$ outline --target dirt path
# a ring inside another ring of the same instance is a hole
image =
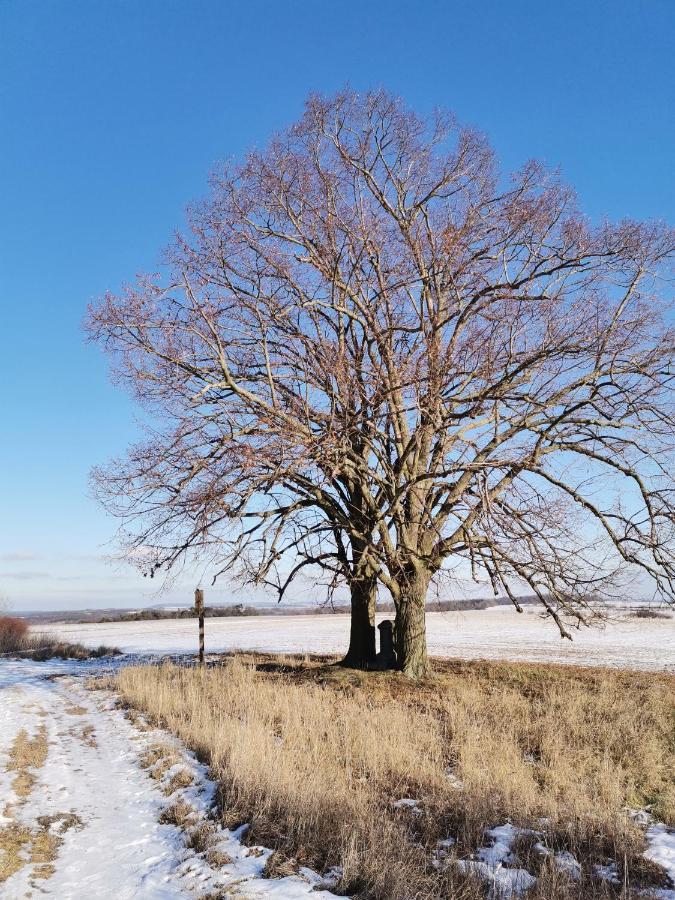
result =
[[[207,895],[285,898],[331,898],[329,891],[311,891],[317,880],[308,872],[305,879],[293,876],[273,881],[262,878],[262,870],[270,851],[243,846],[237,834],[208,823],[213,866],[206,861],[207,853],[187,848],[185,827],[160,823],[168,808],[178,800],[190,809],[190,823],[202,828],[212,804],[214,789],[203,768],[168,735],[131,724],[106,692],[86,690],[82,682],[83,665],[0,661],[0,895],[8,900],[45,895],[65,900],[146,898],[153,900]],[[161,740],[179,762],[161,776],[140,765],[144,755]]]
[[[4,830],[24,829],[26,839],[13,866],[27,860],[3,885],[4,896],[16,898],[44,892],[59,897],[144,897],[169,898],[183,895],[172,882],[176,844],[157,821],[162,807],[147,785],[147,777],[137,764],[137,750],[129,733],[105,711],[105,701],[81,688],[71,677],[48,681],[26,670],[23,680],[18,672],[3,692],[0,716],[0,750],[9,762],[0,773],[0,796]],[[11,768],[12,752],[19,735],[39,735],[46,731],[46,753],[42,765],[27,766],[34,783],[27,793],[18,789],[16,772]],[[36,844],[47,848],[36,863]]]

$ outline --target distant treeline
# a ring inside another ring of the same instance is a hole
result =
[[[273,608],[262,608],[239,604],[229,606],[221,606],[205,607],[205,617],[213,618],[228,617],[242,617],[266,615],[276,615],[280,616],[346,614],[350,611],[348,606],[327,605],[307,608],[284,606]],[[193,607],[179,609],[169,609],[153,608],[125,613],[104,615],[95,620],[101,623],[127,621],[165,620],[193,618],[196,614]],[[499,605],[511,605],[507,598],[483,598],[439,601],[430,601],[427,605],[428,611],[462,611],[486,609]],[[378,612],[394,612],[393,604],[389,602],[378,602],[377,607]],[[527,597],[518,601],[524,604],[532,603],[535,598]],[[91,618],[86,619],[91,622]]]
[[[17,613],[22,618],[41,623],[66,622],[77,624],[110,623],[124,621],[142,621],[184,619],[194,617],[194,608],[190,607],[167,609],[160,606],[146,609],[127,611],[121,609],[81,610]],[[349,614],[349,605],[326,604],[318,606],[302,606],[289,603],[272,607],[257,607],[241,603],[224,606],[210,606],[205,608],[205,616],[213,618],[226,617],[318,615]],[[456,612],[487,609],[497,606],[510,605],[510,600],[502,597],[447,600],[430,599],[427,603],[427,610],[431,612],[438,611]],[[393,604],[389,601],[378,601],[377,612],[394,614]],[[518,602],[527,605],[534,602],[534,597],[521,597]]]
[[[16,613],[14,617],[41,624],[56,623],[87,624],[182,619],[192,618],[196,615],[193,607],[167,609],[160,606],[145,609],[129,611],[111,608],[101,609]],[[347,605],[298,606],[290,603],[271,607],[258,607],[241,604],[205,607],[205,616],[212,618],[228,617],[322,615],[340,614],[347,615],[351,611]],[[489,609],[498,606],[510,606],[511,601],[503,597],[445,600],[428,600],[426,606],[428,612],[458,612]],[[672,618],[672,611],[662,605],[654,606],[638,601],[631,605],[627,600],[624,606],[617,602],[617,608],[640,618]],[[395,613],[393,605],[390,601],[379,601],[376,608],[379,613],[389,614],[393,617]],[[518,603],[527,606],[537,603],[535,596],[518,597]]]
[[[138,621],[193,618],[196,614],[194,607],[190,607],[182,609],[161,609],[153,608],[115,615],[102,616],[97,621],[101,623],[125,621]],[[261,614],[261,610],[254,607],[238,604],[233,606],[221,607],[204,607],[204,617],[225,617],[256,616]]]

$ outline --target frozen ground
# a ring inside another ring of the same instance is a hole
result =
[[[443,657],[502,659],[619,667],[638,669],[675,671],[675,619],[650,619],[620,618],[602,627],[575,631],[573,642],[561,640],[554,625],[530,608],[520,615],[510,607],[497,607],[492,609],[461,612],[428,612],[427,617],[429,650],[432,655]],[[277,652],[343,653],[348,643],[349,621],[346,615],[282,616],[206,619],[206,651],[241,649]],[[104,644],[117,646],[125,652],[158,654],[194,652],[197,639],[197,621],[184,619],[94,624],[55,624],[47,629],[65,640],[79,641],[90,646]]]
[[[232,861],[214,870],[203,856],[187,848],[182,830],[160,822],[160,814],[172,800],[138,763],[141,752],[154,741],[173,742],[195,785],[179,789],[200,816],[207,819],[214,789],[201,765],[170,736],[154,731],[138,731],[116,707],[110,695],[85,689],[82,676],[111,662],[74,663],[13,661],[0,658],[0,828],[26,827],[33,840],[21,851],[25,863],[0,888],[0,896],[13,900],[38,893],[65,900],[94,897],[104,900],[167,900],[178,897],[198,897],[221,891],[223,896],[267,897],[282,900],[310,897],[320,900],[334,896],[314,872],[270,881],[261,875],[270,851],[243,846],[239,834],[219,829],[218,846]],[[523,660],[675,671],[675,619],[618,619],[599,629],[578,631],[572,643],[560,640],[554,627],[531,609],[520,615],[508,607],[486,610],[428,614],[429,651],[435,656]],[[252,649],[283,652],[338,653],[346,648],[349,620],[343,615],[209,619],[206,623],[207,650]],[[198,633],[195,619],[48,626],[61,638],[91,645],[116,645],[129,654],[193,653]],[[13,790],[14,773],[6,769],[17,734],[36,735],[46,727],[48,748],[45,764],[34,771],[35,783],[29,797],[22,801]],[[528,885],[529,874],[516,869],[502,873],[501,847],[496,830],[493,844],[468,866],[513,896]],[[655,822],[648,828],[649,855],[667,869],[675,882],[675,834]],[[52,870],[43,871],[31,854],[45,828],[57,834],[58,847]],[[675,900],[675,891],[665,889],[657,895],[664,900]]]
[[[160,812],[179,796],[194,807],[197,818],[206,819],[216,790],[203,768],[177,741],[160,732],[136,729],[115,706],[110,694],[85,689],[81,676],[93,668],[82,663],[0,661],[0,837],[22,828],[32,835],[21,852],[23,865],[0,886],[0,896],[6,900],[42,895],[63,900],[168,900],[216,893],[220,896],[266,897],[281,900],[328,900],[336,895],[317,888],[319,877],[308,870],[305,878],[292,876],[274,880],[263,879],[261,872],[271,851],[243,846],[236,833],[219,828],[216,847],[232,861],[213,870],[203,856],[185,848],[184,835],[176,826],[159,823]],[[139,764],[140,753],[156,740],[172,741],[184,767],[194,778],[193,785],[168,796]],[[46,728],[47,752],[43,765],[28,770],[35,781],[27,797],[16,793],[10,755],[18,734],[33,738]],[[56,837],[57,847],[52,872],[41,867],[46,832]],[[6,850],[0,839],[0,872]]]
[[[10,900],[40,895],[65,900],[167,900],[213,896],[301,900],[337,900],[331,882],[304,868],[299,875],[266,880],[262,873],[271,851],[242,844],[242,829],[231,831],[218,826],[210,815],[216,790],[205,768],[171,735],[148,726],[139,716],[132,725],[107,691],[86,689],[86,675],[124,664],[124,659],[87,662],[32,662],[0,659],[0,874],[7,851],[3,839],[14,829],[24,829],[29,835],[16,871],[0,887],[0,897]],[[507,866],[516,830],[508,822],[485,832],[488,842],[473,859],[458,863],[482,877],[502,896],[516,896],[535,881],[526,870]],[[161,813],[179,798],[194,810],[193,824],[208,823],[216,830],[211,847],[222,856],[210,866],[208,857],[187,847],[184,830],[161,822]],[[648,856],[666,869],[675,885],[675,833],[640,811],[638,820],[646,829]],[[46,756],[28,769],[30,787],[27,794],[16,786],[17,769],[12,769],[12,751],[20,734],[31,740],[43,735]],[[160,743],[175,751],[177,760],[157,781],[139,764],[143,751]],[[43,857],[40,842],[48,833],[57,838],[53,859]],[[555,863],[574,874],[579,865],[569,854],[557,854]],[[439,841],[438,866],[455,841]],[[675,889],[662,889],[653,894],[663,900],[675,900]],[[176,787],[171,780],[183,769],[191,776]],[[416,800],[404,798],[397,803],[415,806]],[[601,877],[614,878],[616,870],[609,868]]]

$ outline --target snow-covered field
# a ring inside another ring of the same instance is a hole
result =
[[[618,618],[602,627],[573,631],[574,641],[561,640],[555,626],[530,608],[520,614],[510,607],[496,607],[491,609],[461,612],[428,612],[427,617],[429,650],[432,655],[442,657],[501,659],[675,671],[675,619],[652,619]],[[232,649],[330,654],[344,652],[348,643],[349,621],[346,615],[264,616],[244,618],[218,618],[206,620],[206,651],[219,651]],[[125,652],[162,654],[194,652],[197,640],[197,624],[194,619],[94,624],[60,624],[48,626],[48,630],[64,640],[78,641],[90,646],[102,644],[117,646]]]
[[[266,897],[278,900],[328,900],[336,895],[317,888],[321,879],[312,871],[271,881],[261,875],[271,851],[242,845],[238,833],[219,828],[215,847],[232,861],[214,870],[202,855],[186,848],[181,829],[158,821],[162,811],[179,796],[194,807],[196,817],[206,820],[216,790],[202,766],[169,735],[152,730],[139,731],[124,716],[108,693],[86,690],[80,678],[97,667],[83,663],[9,661],[0,659],[0,837],[20,828],[29,837],[20,853],[22,865],[0,887],[0,896],[6,900],[42,895],[62,900],[160,900],[225,892],[231,886],[246,897]],[[162,781],[153,780],[138,762],[143,750],[156,741],[172,742],[181,758],[180,766],[193,775],[194,783],[167,796],[161,789],[174,772],[170,769]],[[48,744],[44,764],[28,771],[35,781],[27,796],[22,797],[13,787],[17,772],[11,768],[11,750],[22,730],[29,739],[37,736],[44,727]],[[51,873],[44,870],[44,848],[50,834],[58,843]],[[0,840],[0,869],[6,852]]]

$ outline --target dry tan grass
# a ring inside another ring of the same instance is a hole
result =
[[[162,781],[167,773],[173,768],[180,765],[183,761],[182,757],[172,745],[164,743],[155,743],[146,749],[139,759],[142,767],[147,769],[150,776],[157,781]],[[194,782],[191,774],[184,766],[176,770],[168,781],[164,782],[161,787],[165,795],[170,796],[178,790],[189,786]]]
[[[45,815],[37,817],[37,822],[41,829],[50,831],[59,834],[64,834],[68,831],[74,828],[78,829],[83,827],[83,823],[80,817],[76,813],[72,812],[62,812],[49,815]]]
[[[168,759],[169,754],[173,753],[173,749],[167,744],[156,743],[147,748],[140,757],[140,764],[142,768],[152,769],[163,759]],[[168,763],[165,768],[168,769],[172,763]]]
[[[95,727],[93,724],[87,724],[75,731],[76,736],[81,740],[83,744],[92,748],[96,748],[97,746]]]
[[[41,725],[36,734],[31,738],[24,728],[18,733],[10,749],[6,769],[16,773],[12,783],[13,790],[21,800],[25,800],[31,792],[35,781],[35,775],[33,770],[39,769],[44,765],[48,751],[47,730],[45,725]]]
[[[32,828],[14,821],[0,828],[0,885],[25,865],[32,865],[31,878],[36,879],[47,879],[56,871],[53,865],[63,841],[62,835],[71,828],[82,827],[82,820],[75,814],[71,812],[38,817],[38,828]]]
[[[170,796],[180,789],[190,787],[193,783],[193,778],[190,772],[185,768],[181,768],[175,772],[169,780],[162,785],[162,791],[166,796]]]
[[[0,827],[0,885],[25,865],[27,861],[23,858],[22,851],[31,840],[31,832],[29,828],[16,822]]]
[[[185,845],[197,853],[206,853],[217,838],[217,830],[215,824],[207,820],[205,820],[189,828],[186,835]],[[213,853],[218,853],[214,849]],[[232,860],[228,858],[229,863]]]
[[[163,810],[159,817],[159,823],[173,825],[180,828],[186,829],[195,823],[198,817],[196,810],[192,805],[179,798],[174,802]]]
[[[34,864],[33,875],[34,878],[45,879],[50,877],[55,871],[53,864],[57,857],[59,848],[63,842],[62,837],[45,829],[34,834],[32,841],[30,856],[30,861]]]
[[[24,728],[19,731],[10,748],[6,765],[6,771],[15,773],[12,783],[12,787],[20,803],[25,802],[32,791],[36,778],[34,771],[44,765],[47,756],[48,746],[46,725],[42,725],[32,739]],[[35,846],[36,832],[25,825],[14,820],[14,806],[8,804],[3,813],[10,821],[7,825],[0,827],[0,885],[28,863],[23,852]]]
[[[394,673],[355,673],[313,662],[230,659],[225,666],[203,672],[171,666],[127,668],[120,673],[118,687],[125,700],[174,732],[211,765],[220,786],[226,823],[253,822],[250,839],[276,848],[275,869],[286,871],[282,858],[316,866],[344,865],[343,890],[358,896],[378,898],[477,898],[485,889],[450,866],[437,869],[431,863],[437,840],[454,836],[457,856],[464,857],[485,844],[484,829],[507,822],[540,829],[549,848],[571,850],[583,864],[582,882],[572,884],[539,855],[529,854],[528,863],[540,879],[532,898],[634,897],[633,889],[660,880],[643,861],[644,839],[625,808],[650,806],[656,816],[672,824],[675,820],[674,745],[675,677],[518,664],[448,663],[419,686]],[[592,865],[615,860],[623,883],[622,892],[593,878]],[[402,796],[419,800],[420,814],[392,806]]]
[[[216,869],[232,863],[233,861],[231,857],[225,852],[216,848],[214,849],[208,849],[206,852],[206,861],[211,867]]]

